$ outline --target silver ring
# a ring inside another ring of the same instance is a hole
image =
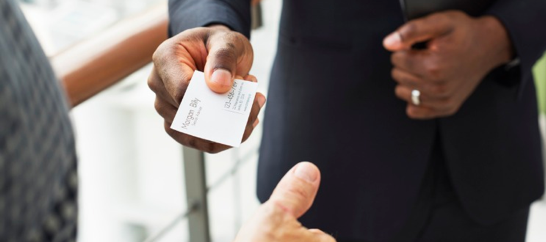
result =
[[[411,93],[411,100],[412,102],[415,106],[419,106],[421,102],[420,99],[420,94],[421,94],[419,90],[415,89],[413,89]]]

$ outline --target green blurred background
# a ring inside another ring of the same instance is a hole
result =
[[[538,96],[539,106],[541,113],[546,114],[546,55],[535,65],[534,70],[535,77]]]

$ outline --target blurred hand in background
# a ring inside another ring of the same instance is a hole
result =
[[[408,102],[406,113],[410,118],[419,119],[429,119],[450,116],[456,113],[486,75],[494,68],[507,63],[511,60],[514,51],[506,30],[499,20],[491,16],[473,18],[460,11],[448,11],[430,15],[426,17],[411,21],[402,26],[396,31],[384,39],[384,45],[386,49],[393,52],[391,59],[394,66],[392,70],[392,76],[397,83],[395,93],[399,98]],[[420,104],[416,105],[411,100],[411,94],[413,90],[420,90]],[[428,41],[426,49],[412,49],[413,44]]]

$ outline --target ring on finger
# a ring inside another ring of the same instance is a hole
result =
[[[421,94],[419,90],[415,89],[414,88],[411,92],[411,99],[412,103],[416,106],[419,106],[421,103],[420,96]]]

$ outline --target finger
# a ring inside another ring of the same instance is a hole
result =
[[[407,86],[401,85],[397,85],[395,88],[395,95],[400,99],[406,102],[411,105],[416,105],[413,103],[412,96],[412,91],[415,90],[420,90],[416,88],[411,88]],[[419,101],[419,105],[417,106],[424,106],[425,102],[429,101],[425,94],[422,92],[420,92]]]
[[[436,111],[430,108],[424,106],[420,106],[408,105],[406,109],[407,116],[413,119],[422,120],[428,120],[430,119],[442,117],[442,115]]]
[[[164,100],[161,97],[157,96],[156,97],[154,105],[154,106],[158,114],[166,121],[170,123],[172,123],[177,111],[177,108],[173,106],[169,103]]]
[[[253,52],[247,39],[240,34],[233,32],[220,32],[211,36],[207,44],[208,53],[207,60],[205,67],[205,79],[210,89],[215,92],[220,93],[228,92],[232,86],[236,75],[246,76],[251,68],[253,56]]]
[[[413,74],[406,71],[404,71],[400,68],[393,68],[391,72],[392,77],[398,84],[412,88],[413,88],[426,85],[428,84],[421,78]]]
[[[409,50],[405,51],[400,51],[394,52],[391,56],[391,63],[397,68],[403,71],[410,73],[415,76],[420,78],[424,78],[427,74],[424,67],[425,63],[430,62],[425,60],[429,57],[430,53],[428,52]]]
[[[252,108],[243,136],[242,142],[245,142],[250,136],[257,124],[256,121],[258,120],[258,116],[261,109],[265,104],[266,100],[265,96],[262,94],[258,92],[256,95]]]
[[[242,142],[244,142],[248,139],[255,128],[259,123],[258,115],[266,100],[264,95],[260,93],[257,93],[256,95],[248,122],[244,132]],[[253,82],[258,82],[256,77],[252,75],[248,75],[243,78],[240,79],[242,79]]]
[[[403,70],[400,68],[392,68],[391,74],[394,80],[399,84],[407,87],[411,89],[418,89],[422,93],[426,93],[429,98],[437,100],[450,98],[451,93],[451,89],[449,84],[441,81],[434,81],[426,80],[416,75]]]
[[[426,17],[417,19],[410,21],[402,26],[397,30],[386,37],[383,42],[385,48],[390,51],[409,50],[411,46],[417,43],[426,41],[449,34],[453,31],[454,25],[445,14],[441,13],[433,14]]]
[[[434,118],[445,117],[450,115],[451,109],[447,100],[440,99],[432,101],[425,96],[421,93],[419,105],[414,105],[411,99],[411,91],[415,89],[413,89],[399,85],[398,85],[395,92],[398,97],[408,103],[406,110],[408,117],[415,119],[425,120]]]
[[[260,122],[259,118],[257,118],[253,124],[253,129],[256,128],[256,127]]]
[[[253,75],[248,75],[244,77],[244,81],[245,80],[257,83],[258,82],[257,78]]]
[[[426,107],[436,112],[441,112],[445,111],[446,101],[445,99],[432,97],[425,92],[418,88],[413,88],[408,86],[402,85],[397,85],[395,89],[395,93],[397,97],[405,101],[409,104],[414,106],[412,99],[412,94],[411,94],[413,90],[420,90],[420,95],[419,97],[420,103],[418,106],[422,107]]]
[[[311,239],[305,240],[308,241],[329,242],[335,242],[336,240],[330,235],[325,233],[319,229],[310,229],[307,231],[311,233],[310,234]]]
[[[165,87],[165,85],[158,74],[154,65],[153,68],[148,79],[148,85],[151,90],[158,96],[165,101],[169,103],[174,107],[178,107],[179,104],[175,101],[171,95],[167,90]]]
[[[232,148],[229,146],[225,145],[194,137],[174,130],[170,128],[171,124],[170,122],[165,121],[164,124],[165,131],[174,139],[181,144],[185,146],[209,153],[216,153]]]
[[[309,162],[300,162],[287,173],[281,180],[273,192],[269,200],[295,217],[298,218],[304,214],[311,206],[318,190],[320,182],[320,172],[316,166]]]
[[[172,38],[159,46],[153,56],[154,69],[167,92],[176,104],[177,107],[182,99],[192,76],[197,67],[196,61],[200,61],[194,56],[200,49],[204,49],[204,45],[200,43],[191,42],[183,40],[178,40],[181,42],[173,43],[178,38]],[[186,46],[183,48],[176,48],[180,46]]]

